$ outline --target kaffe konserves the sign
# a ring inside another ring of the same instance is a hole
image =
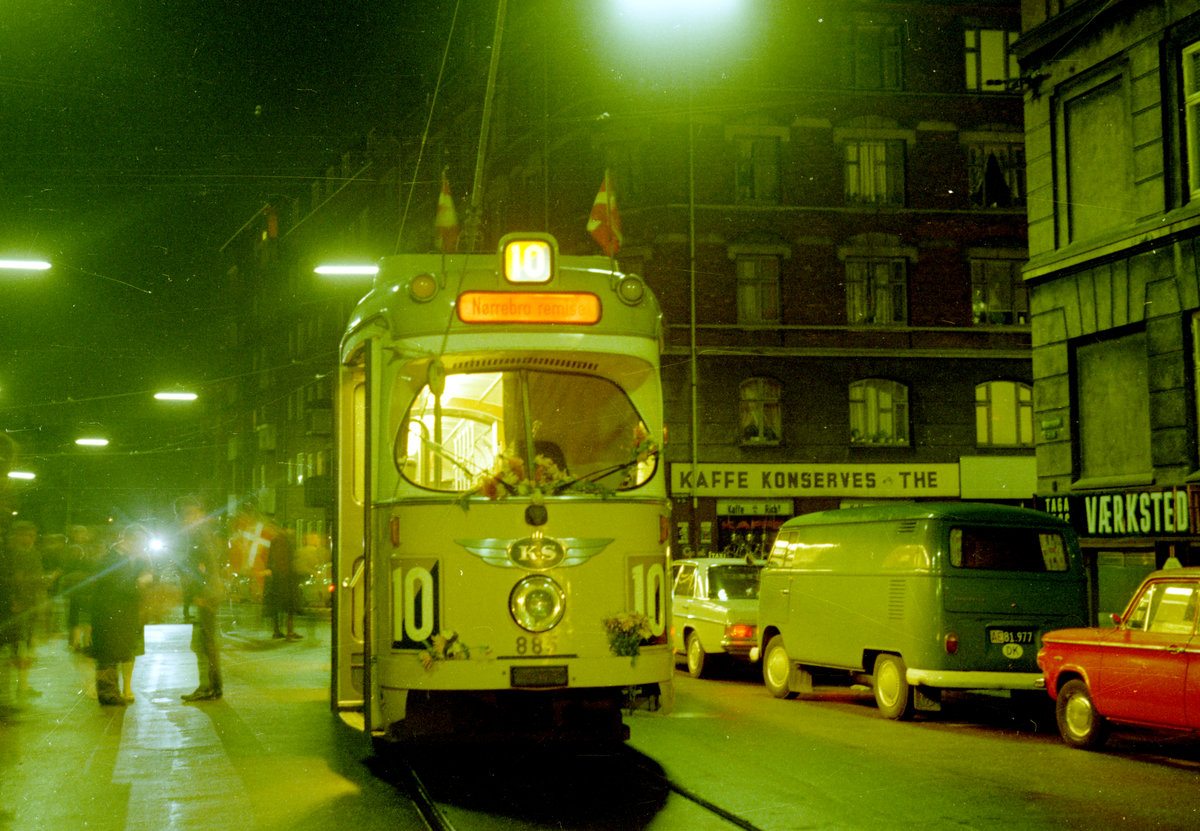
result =
[[[958,464],[727,464],[705,463],[698,464],[674,463],[671,467],[672,496],[695,495],[700,496],[775,498],[789,497],[826,496],[877,498],[956,497],[960,494],[959,469]]]

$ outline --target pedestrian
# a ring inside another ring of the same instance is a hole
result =
[[[63,562],[63,574],[59,581],[59,588],[66,601],[66,625],[71,659],[78,673],[82,692],[90,698],[96,698],[94,663],[90,657],[92,628],[91,624],[92,592],[102,546],[88,526],[74,525],[67,528],[67,545]]]
[[[29,673],[35,658],[35,632],[43,596],[43,571],[37,544],[38,530],[36,525],[27,521],[12,522],[0,551],[0,653],[8,653],[8,665],[15,669],[17,698],[32,698],[42,694],[29,685]]]
[[[91,581],[95,573],[99,555],[99,548],[96,544],[92,530],[85,525],[72,525],[67,530],[67,545],[62,564],[63,574],[59,581],[59,589],[66,599],[67,607],[66,625],[68,636],[68,648],[77,653],[90,645],[90,620],[87,615],[91,605]]]
[[[191,648],[197,657],[198,685],[194,692],[180,696],[185,703],[219,699],[223,696],[218,637],[217,612],[225,593],[220,572],[222,542],[213,527],[212,518],[206,513],[203,502],[197,497],[186,497],[177,504],[177,515],[182,525],[183,594],[191,597],[195,608],[195,620],[192,631]]]
[[[273,630],[272,637],[277,639],[298,640],[301,636],[294,632],[294,619],[299,592],[299,585],[295,563],[294,532],[281,529],[274,536],[270,544],[264,591],[264,611],[271,619]],[[286,633],[280,629],[281,617],[286,625]]]
[[[132,676],[136,657],[145,652],[142,597],[154,578],[148,555],[149,534],[144,527],[134,524],[123,529],[115,542],[100,559],[92,588],[91,620],[92,634],[90,653],[95,662],[96,697],[101,705],[121,705],[134,703]]]

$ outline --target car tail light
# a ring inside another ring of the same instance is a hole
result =
[[[959,641],[957,635],[953,633],[948,633],[944,639],[944,645],[945,651],[949,654],[954,654],[958,651]]]
[[[726,627],[726,632],[727,636],[734,639],[745,640],[754,639],[756,632],[756,626],[747,624],[733,624]]]

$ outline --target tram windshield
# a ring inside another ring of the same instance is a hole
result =
[[[527,370],[447,374],[440,396],[428,384],[419,391],[400,424],[393,447],[396,464],[406,480],[419,486],[442,492],[473,493],[493,499],[541,492],[548,495],[625,490],[643,485],[654,473],[658,448],[649,440],[646,426],[629,397],[617,384],[599,376]]]

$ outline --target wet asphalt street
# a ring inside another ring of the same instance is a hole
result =
[[[65,635],[42,638],[29,679],[37,697],[17,697],[10,671],[0,671],[0,831],[43,829],[144,829],[148,831],[223,829],[362,828],[423,828],[401,791],[371,773],[369,743],[330,712],[328,700],[329,628],[328,613],[300,617],[296,629],[304,637],[293,641],[272,639],[253,605],[227,608],[221,618],[224,697],[220,700],[186,705],[179,698],[197,686],[196,660],[190,649],[191,625],[174,623],[146,626],[146,654],[137,659],[133,679],[135,702],[128,706],[101,706],[88,693],[91,667],[67,648]]]

